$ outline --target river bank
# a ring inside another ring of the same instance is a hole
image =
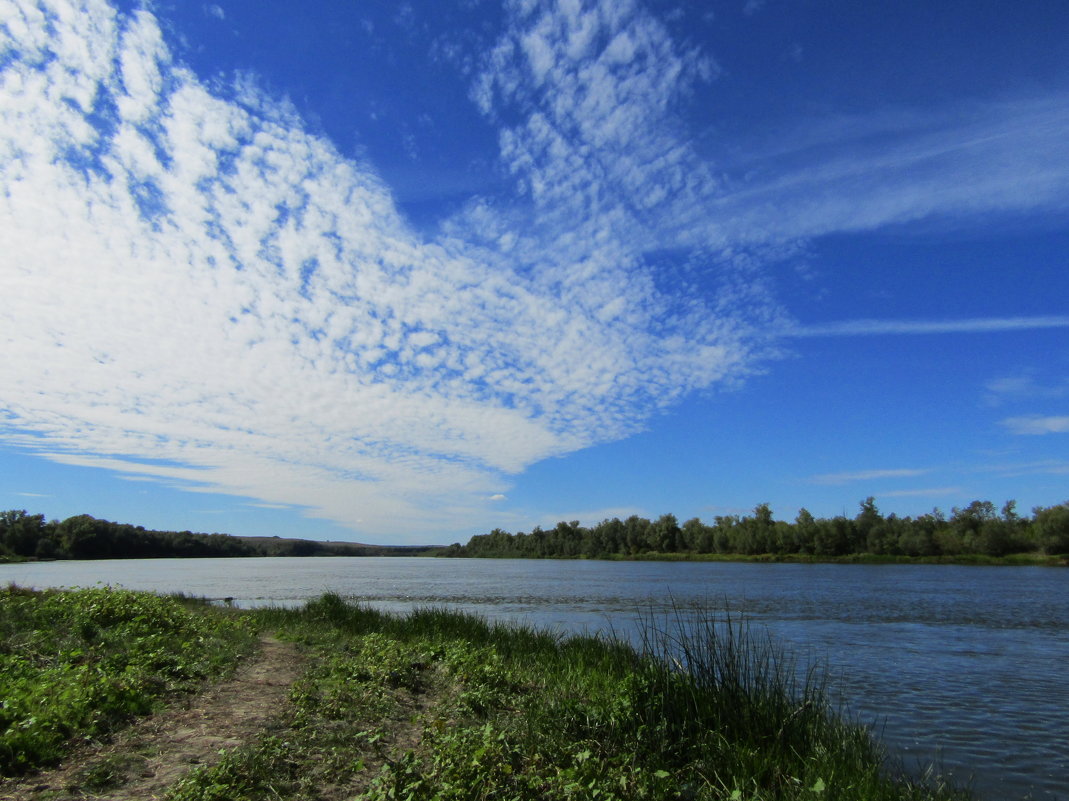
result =
[[[482,559],[513,559],[517,558],[566,561],[663,562],[818,564],[993,566],[1069,567],[1069,555],[1053,555],[1038,553],[1024,553],[995,556],[980,554],[964,554],[953,556],[917,556],[859,553],[836,556],[821,556],[810,554],[786,554],[774,553],[752,554],[700,554],[681,552],[648,552],[630,555],[618,554],[559,556],[547,556],[481,555],[474,557],[453,555],[446,547],[426,546],[389,554],[395,557],[440,557]],[[46,563],[65,560],[0,555],[0,564]],[[379,553],[343,554],[325,552],[305,554],[299,558],[328,558],[340,556],[356,559],[383,556]],[[175,559],[226,558],[242,559],[264,558],[262,554],[245,554],[240,556],[220,557],[162,557]],[[294,555],[279,553],[266,558],[289,559]]]
[[[174,801],[273,797],[459,799],[641,798],[750,799],[947,799],[967,796],[944,788],[919,784],[884,764],[881,750],[866,730],[834,715],[817,672],[799,684],[785,657],[735,623],[708,617],[683,633],[666,620],[651,620],[641,649],[600,637],[564,636],[526,627],[491,623],[470,615],[431,609],[395,616],[326,595],[298,609],[237,610],[180,599],[105,589],[39,593],[9,588],[4,595],[4,696],[17,684],[22,706],[5,706],[5,772],[25,774],[68,759],[70,744],[114,739],[130,719],[190,692],[186,682],[199,672],[205,681],[233,670],[256,636],[270,635],[296,648],[305,664],[269,723],[170,784],[163,796]],[[79,695],[80,712],[50,712],[67,693],[30,694],[41,682],[34,672],[82,670],[112,689]],[[68,790],[121,798],[128,775],[121,755],[111,751],[100,765],[88,759]],[[233,658],[191,670],[165,655],[190,653],[181,643],[193,631],[218,643],[234,640]],[[64,733],[65,744],[33,756],[23,735],[36,729]],[[136,636],[127,630],[123,660],[102,636],[125,627],[140,627]],[[36,627],[65,614],[71,617],[61,642]],[[161,659],[157,679],[151,679],[153,653]]]
[[[526,557],[484,555],[470,557],[440,552],[427,554],[433,556],[450,556],[455,558],[504,559],[524,558],[567,561],[578,560],[621,562],[696,562],[719,563],[797,564],[916,565],[1069,567],[1069,556],[1034,553],[1011,554],[999,557],[980,554],[965,554],[953,556],[915,556],[861,553],[836,556],[821,556],[810,554],[784,554],[774,553],[752,554],[701,554],[678,552],[648,552],[630,555],[619,554],[560,556]]]

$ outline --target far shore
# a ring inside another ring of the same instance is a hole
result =
[[[839,556],[821,556],[809,554],[731,554],[713,553],[707,554],[649,552],[635,555],[611,554],[593,557],[580,555],[571,557],[555,556],[541,558],[564,560],[619,561],[700,562],[779,563],[806,564],[863,564],[867,565],[896,564],[954,565],[967,566],[1026,566],[1069,567],[1069,555],[1048,555],[1036,553],[1016,554],[1000,557],[996,557],[979,554],[965,554],[953,556],[919,556],[872,554],[851,554]],[[539,557],[494,556],[464,557],[455,558],[507,559]],[[444,554],[431,551],[424,555],[440,557]]]
[[[508,555],[454,556],[443,546],[409,546],[392,548],[388,546],[365,546],[369,551],[360,553],[325,552],[302,554],[297,558],[322,558],[326,557],[365,558],[377,556],[402,557],[428,557],[478,559],[534,559],[572,561],[724,562],[774,564],[942,565],[1023,567],[1069,567],[1069,555],[1049,555],[1037,553],[1014,554],[998,557],[979,554],[963,554],[952,556],[917,556],[874,554],[851,554],[839,556],[823,556],[808,554],[735,554],[713,553],[707,554],[650,552],[630,555],[624,554],[530,557]],[[134,556],[126,557],[114,556],[102,557],[110,559],[171,558],[178,559],[201,558],[265,558],[294,557],[294,554],[279,553],[271,555],[253,554],[151,557]],[[0,555],[0,564],[39,563],[70,560],[53,558],[15,557]]]

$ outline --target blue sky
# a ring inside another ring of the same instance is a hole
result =
[[[80,513],[159,528],[396,543],[454,542],[497,526],[512,530],[631,514],[710,518],[770,502],[777,516],[853,514],[865,496],[898,515],[1015,498],[1024,510],[1069,499],[1069,6],[1055,3],[870,3],[769,0],[693,3],[628,0],[349,2],[0,0],[0,504],[61,518]]]

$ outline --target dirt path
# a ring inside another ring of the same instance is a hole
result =
[[[290,687],[304,667],[305,661],[292,644],[262,637],[259,650],[239,667],[232,679],[209,687],[203,694],[186,698],[116,735],[113,742],[79,752],[58,767],[18,781],[8,780],[0,783],[0,801],[54,801],[91,798],[103,801],[147,801],[161,796],[171,784],[195,766],[212,764],[219,759],[219,749],[231,748],[257,736],[279,716]]]

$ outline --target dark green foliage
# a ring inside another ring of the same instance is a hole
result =
[[[292,744],[274,736],[269,736],[252,746],[227,752],[219,763],[211,768],[194,770],[187,778],[180,781],[167,797],[169,801],[260,801],[264,799],[284,797],[283,793],[297,785],[297,774],[302,765],[294,758],[296,749]]]
[[[1033,525],[1037,541],[1047,554],[1069,554],[1069,502],[1053,507],[1036,509]]]
[[[803,508],[793,523],[775,520],[769,504],[759,504],[749,516],[717,516],[711,526],[694,517],[680,526],[670,513],[652,521],[633,516],[624,521],[614,518],[587,528],[575,521],[560,524],[551,532],[540,530],[512,535],[500,529],[472,537],[466,545],[455,544],[439,552],[443,556],[534,558],[654,558],[668,554],[700,555],[793,556],[840,559],[861,555],[934,558],[999,557],[1043,551],[1048,554],[1069,553],[1069,503],[1035,510],[1032,520],[1017,515],[1015,501],[1008,501],[999,513],[989,501],[975,501],[963,509],[954,509],[948,521],[939,510],[915,518],[881,514],[872,496],[860,503],[859,513],[852,519],[845,516],[818,519]]]
[[[107,588],[37,593],[12,586],[0,591],[0,754],[0,775],[15,775],[58,760],[72,741],[100,736],[131,717],[149,712],[159,697],[191,687],[231,665],[251,639],[246,626],[237,620],[183,605],[177,599]]]

